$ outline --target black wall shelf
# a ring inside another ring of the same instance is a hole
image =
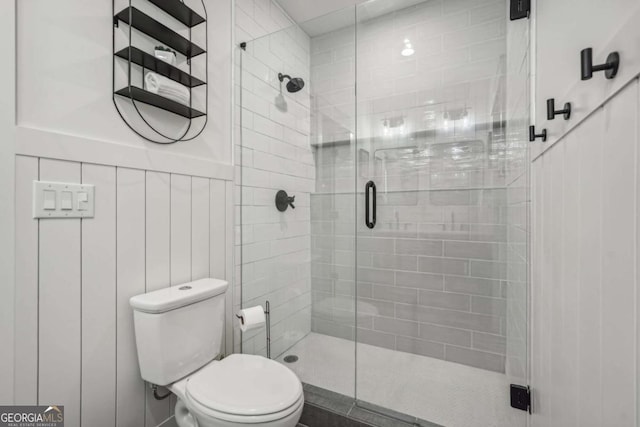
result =
[[[177,20],[189,27],[193,27],[206,21],[205,19],[179,0],[148,0],[153,4],[170,15]]]
[[[208,92],[206,88],[208,76],[208,62],[207,58],[208,36],[207,14],[204,0],[200,0],[202,7],[202,15],[187,6],[180,0],[147,0],[160,14],[165,13],[178,23],[188,27],[188,39],[179,33],[133,6],[130,0],[128,6],[116,13],[114,0],[112,0],[113,26],[113,70],[112,89],[114,106],[121,117],[133,132],[148,141],[161,144],[169,144],[181,141],[191,141],[202,133],[208,121]],[[204,87],[204,112],[144,89],[144,84],[135,87],[132,82],[140,77],[133,75],[134,71],[144,79],[145,72],[154,72],[172,80],[188,89],[192,100],[194,89]],[[132,45],[133,29],[187,57],[187,67],[178,67],[161,60],[152,53]],[[158,130],[154,124],[164,120],[163,115],[151,120],[155,109],[143,110],[138,109],[138,103],[149,105],[187,119],[186,126],[180,128],[176,135]],[[200,79],[192,75],[192,59],[204,53],[204,77]],[[127,23],[128,45],[116,47],[116,41],[120,36],[115,33],[120,22]],[[204,26],[204,49],[192,42],[192,31],[201,31]],[[125,61],[126,81],[115,77],[121,74],[122,69],[117,69],[115,63],[121,59]],[[115,98],[129,100],[134,110],[123,111]],[[136,113],[139,117],[135,119],[130,115]],[[205,24],[195,30],[191,29],[201,24]],[[197,122],[193,122],[197,118],[202,118]],[[139,68],[131,66],[136,64]]]
[[[192,58],[205,52],[205,50],[177,33],[168,27],[164,25],[132,6],[124,9],[115,16],[116,19],[122,21],[145,34],[163,43],[189,58]],[[129,22],[130,14],[132,23]]]
[[[131,52],[131,62],[171,79],[188,87],[195,87],[206,84],[205,82],[191,75],[168,63],[156,58],[148,53],[142,51],[136,47],[130,46],[123,49],[115,53],[115,55],[128,61],[129,59],[129,52]]]
[[[130,86],[119,90],[115,94],[141,102],[173,113],[189,119],[200,117],[206,114],[183,104],[134,86]]]

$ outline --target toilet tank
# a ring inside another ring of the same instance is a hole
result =
[[[139,365],[142,378],[151,383],[164,386],[170,384],[204,366],[219,355],[224,334],[225,294],[228,286],[228,282],[217,279],[207,278],[135,296],[129,300],[134,312],[134,326]]]

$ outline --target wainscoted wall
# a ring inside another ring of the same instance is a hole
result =
[[[532,294],[532,383],[534,392],[532,426],[602,426],[632,427],[637,425],[638,331],[638,212],[640,200],[638,174],[640,170],[638,123],[640,97],[638,79],[633,79],[624,89],[538,157],[532,164],[533,211],[532,225],[533,245]]]
[[[230,181],[128,168],[17,155],[16,160],[16,325],[19,332],[16,336],[15,400],[17,404],[60,404],[65,406],[65,425],[72,427],[83,426],[155,427],[172,416],[175,399],[156,401],[140,377],[135,348],[132,312],[128,302],[131,296],[204,277],[231,278],[231,254],[232,186]],[[95,184],[95,218],[87,219],[36,220],[31,217],[33,180],[85,183]],[[231,310],[231,291],[227,302],[229,322]],[[227,336],[227,349],[232,349],[230,332]]]
[[[640,4],[634,0],[606,3],[596,2],[578,12],[566,2],[539,0],[536,15],[536,126],[547,128],[549,136],[546,142],[538,140],[531,144],[532,158],[531,360],[531,384],[533,392],[532,427],[556,426],[577,427],[607,426],[630,427],[640,424],[638,409],[640,368],[639,264],[640,150],[639,130],[640,100],[640,55],[636,42],[640,36]],[[580,49],[592,45],[594,55],[605,56],[608,52],[619,51],[623,64],[615,78],[607,79],[600,73],[587,81],[580,81],[578,59]],[[545,99],[551,97],[573,104],[571,120],[546,121]],[[562,37],[566,32],[560,22],[572,22],[571,36]]]
[[[299,28],[294,25],[275,2],[239,0],[236,4],[237,20],[236,25],[238,41],[247,41],[246,50],[237,49],[236,74],[236,157],[237,161],[236,182],[236,211],[238,227],[236,241],[237,291],[236,308],[262,305],[269,299],[271,310],[272,357],[276,357],[304,336],[310,331],[310,195],[314,187],[315,168],[309,140],[310,127],[309,70],[309,37]],[[267,348],[264,328],[256,332],[245,333],[242,338],[243,353],[264,354]],[[302,91],[290,94],[278,79],[278,73],[303,78],[306,84]],[[275,196],[278,190],[285,190],[291,196],[295,196],[295,208],[280,213],[275,206]]]
[[[11,95],[2,98],[2,147],[10,150],[11,175],[15,177],[15,198],[8,198],[7,209],[15,213],[16,259],[15,314],[2,311],[15,319],[14,377],[8,382],[0,371],[0,384],[12,388],[15,404],[65,404],[66,425],[152,427],[163,423],[173,411],[172,398],[156,403],[140,379],[133,338],[132,318],[128,297],[207,275],[232,279],[232,225],[231,76],[232,2],[228,0],[203,0],[208,10],[209,107],[212,112],[203,135],[192,142],[156,146],[141,139],[127,127],[114,109],[112,97],[112,46],[113,14],[111,1],[91,4],[80,0],[58,2],[36,1],[3,3],[1,16],[12,24],[2,25],[5,58],[0,73]],[[96,185],[96,215],[94,219],[32,220],[32,181],[36,179],[92,183]],[[145,0],[133,2],[161,21],[168,17]],[[226,335],[226,349],[233,349],[231,330]],[[227,326],[231,326],[231,295],[229,291]],[[186,2],[201,11],[200,0]],[[126,2],[116,1],[114,7],[124,7]],[[13,302],[10,291],[4,295]],[[5,389],[0,398],[5,403]]]
[[[484,0],[475,2],[429,1],[382,16],[370,17],[367,4],[359,8],[357,25],[311,38],[311,56],[314,109],[312,140],[316,147],[316,194],[312,195],[312,255],[313,331],[351,339],[354,335],[354,263],[358,265],[358,341],[453,361],[500,372],[505,370],[507,210],[504,119],[505,99],[506,11],[504,2]],[[372,232],[363,225],[363,188],[368,179],[376,180],[378,191],[378,223]],[[354,133],[356,111],[353,83],[357,76],[357,147],[349,133]],[[411,42],[416,54],[406,57],[401,55],[405,38]],[[450,154],[459,148],[470,156],[459,159]]]

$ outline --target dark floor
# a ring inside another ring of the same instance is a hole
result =
[[[307,384],[304,384],[305,403],[303,413],[298,427],[418,427],[444,427],[430,422],[361,402],[356,403],[352,398]],[[390,416],[382,415],[381,412]]]

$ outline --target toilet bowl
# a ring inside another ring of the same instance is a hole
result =
[[[220,361],[214,361],[180,381],[167,386],[178,398],[175,410],[175,418],[179,427],[231,427],[245,425],[265,427],[295,427],[303,409],[304,400],[302,386],[295,374],[286,367],[276,362],[261,356],[234,354]]]

